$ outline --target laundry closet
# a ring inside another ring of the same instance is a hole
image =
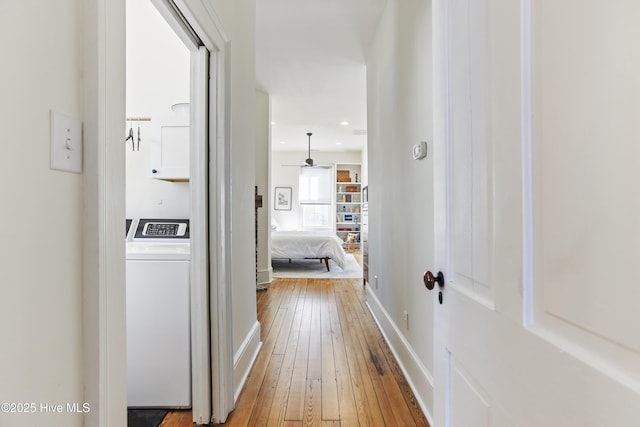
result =
[[[191,408],[190,267],[190,241],[189,136],[190,52],[149,0],[126,0],[126,7],[126,128],[122,134],[126,153],[126,184],[127,360],[128,406],[134,408],[154,407],[167,408]]]

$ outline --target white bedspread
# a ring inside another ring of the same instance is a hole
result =
[[[346,254],[342,246],[344,242],[334,234],[323,232],[297,231],[274,231],[272,234],[271,245],[273,259],[286,258],[296,259],[299,258],[323,258],[327,257],[331,259],[342,269],[344,269],[346,260]]]

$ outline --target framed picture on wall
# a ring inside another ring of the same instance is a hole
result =
[[[292,210],[292,187],[275,187],[274,206],[274,210]]]

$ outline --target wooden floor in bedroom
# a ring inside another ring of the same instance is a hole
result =
[[[223,426],[360,426],[429,426],[391,352],[382,337],[365,303],[365,289],[361,279],[276,279],[268,286],[269,291],[257,293],[258,316],[261,326],[263,346],[234,410]],[[191,427],[191,411],[171,411],[160,427]]]

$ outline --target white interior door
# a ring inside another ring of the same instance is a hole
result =
[[[151,0],[191,52],[190,96],[189,163],[191,215],[191,288],[192,408],[193,422],[199,425],[224,422],[234,405],[231,318],[229,307],[230,283],[228,279],[230,243],[229,233],[230,227],[229,202],[230,186],[227,175],[230,168],[226,111],[228,107],[226,47],[228,39],[224,34],[211,4],[201,0]]]
[[[640,77],[640,4],[634,1],[522,0],[440,0],[434,2],[435,110],[436,263],[432,272],[443,271],[445,286],[435,286],[435,384],[434,417],[436,426],[637,426],[640,418],[640,293],[633,267],[640,252],[640,201],[637,185],[640,181]]]

